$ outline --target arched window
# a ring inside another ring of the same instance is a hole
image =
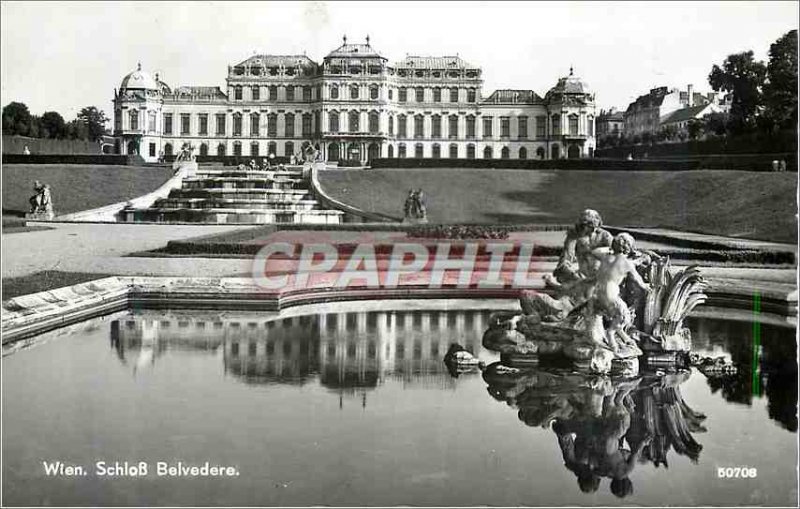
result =
[[[250,118],[250,128],[251,136],[259,136],[260,128],[259,121],[260,123],[260,115],[257,113],[251,113]]]
[[[546,153],[545,154],[545,149],[542,147],[538,147],[536,150],[536,157],[541,160],[545,159]]]
[[[398,146],[398,158],[405,158],[406,156],[406,147],[404,143],[400,143]]]
[[[414,116],[414,138],[419,139],[424,138],[424,116],[420,114]]]
[[[525,147],[521,147],[519,148],[518,157],[520,159],[527,159],[527,150]]]
[[[277,137],[277,130],[278,132],[277,126],[278,122],[277,121],[277,113],[271,113],[267,115],[267,125],[268,131],[267,135],[272,138]]]
[[[374,111],[369,113],[369,132],[376,135],[379,131],[379,113]]]
[[[172,156],[173,154],[173,147],[171,143],[168,143],[164,145],[164,155],[167,156]]]
[[[459,89],[456,87],[454,87],[450,89],[450,102],[455,103],[459,102]]]
[[[436,114],[431,117],[431,134],[432,138],[441,138],[441,128],[442,124],[440,115]]]
[[[259,155],[259,143],[257,142],[252,142],[250,145],[250,155],[254,157],[258,157]]]
[[[269,93],[269,97],[268,97],[270,101],[276,101],[278,98],[278,88],[275,84],[271,86],[270,85],[268,89]]]
[[[424,102],[424,88],[422,87],[417,87],[415,90],[415,102],[420,103]]]
[[[492,159],[493,157],[493,152],[492,147],[488,146],[484,148],[483,153],[483,158],[486,159]]]
[[[334,111],[329,113],[329,132],[339,132],[340,129],[339,124],[339,113]]]
[[[454,143],[449,145],[449,158],[453,159],[457,159],[458,157],[458,145]]]
[[[268,143],[267,155],[270,156],[276,156],[277,154],[277,143],[273,141],[272,141]]]
[[[330,143],[328,146],[328,152],[327,161],[336,161],[340,160],[339,147],[338,143]]]
[[[312,100],[312,88],[309,86],[304,86],[302,90],[303,90],[303,101],[306,102],[311,102]]]
[[[237,100],[242,100],[242,87],[240,86],[235,86],[234,89],[234,99]]]
[[[360,113],[357,111],[351,111],[349,114],[349,132],[360,132]]]
[[[376,85],[371,85],[369,89],[370,97],[370,99],[378,99],[379,97],[379,87]]]
[[[359,87],[356,85],[351,85],[349,89],[350,91],[350,98],[353,99],[358,99],[359,97]]]
[[[432,156],[430,157],[437,159],[441,158],[441,148],[439,144],[435,142],[432,147]]]
[[[418,143],[416,144],[415,145],[415,153],[414,157],[417,158],[423,158],[424,150],[423,144],[419,143]]]
[[[294,146],[293,142],[290,141],[285,143],[284,148],[284,156],[290,156],[295,153],[294,152]]]
[[[407,138],[407,122],[406,115],[402,114],[397,117],[398,121],[398,125],[397,129],[398,133],[398,137],[403,138]]]
[[[284,133],[285,137],[295,137],[295,115],[292,113],[286,113],[284,116]]]
[[[225,156],[226,154],[226,148],[224,144],[222,143],[220,143],[217,148],[217,156]]]
[[[578,115],[574,114],[568,116],[568,121],[569,125],[568,126],[570,136],[577,136],[578,132]]]
[[[556,135],[560,135],[561,133],[560,122],[560,115],[555,114],[551,118],[552,134]]]
[[[199,151],[199,155],[202,156],[207,156],[208,154],[209,147],[208,146],[206,143],[202,143],[200,146]]]
[[[393,116],[389,116],[388,123],[388,127],[389,135],[394,135],[394,118]]]
[[[388,148],[388,158],[393,158],[394,156],[394,147],[391,145],[389,145]]]
[[[139,128],[138,117],[139,117],[138,112],[138,110],[131,110],[130,113],[130,130],[138,130]]]
[[[466,118],[466,134],[467,138],[474,139],[476,136],[475,120],[475,116],[469,114]]]
[[[404,103],[407,102],[407,89],[404,87],[400,87],[398,90],[398,102]]]
[[[251,87],[251,96],[253,101],[256,101],[260,100],[260,87],[256,85]]]
[[[474,144],[468,144],[467,147],[467,159],[475,159],[476,157],[476,149]]]
[[[551,159],[559,159],[560,157],[560,149],[559,145],[553,145],[551,148]]]
[[[433,89],[433,102],[438,103],[442,102],[442,89],[439,87],[437,87]]]
[[[503,147],[501,150],[501,158],[504,159],[509,159],[510,157],[510,151],[508,147]]]
[[[234,156],[241,156],[242,154],[242,147],[241,142],[237,141],[233,143],[233,152]]]
[[[309,137],[312,133],[312,115],[309,113],[304,113],[302,116],[302,135],[305,137]]]
[[[476,90],[473,88],[469,88],[467,94],[467,101],[471,103],[477,102],[476,101]]]
[[[338,99],[339,97],[339,90],[338,86],[334,85],[332,85],[330,89],[330,98],[333,99]]]

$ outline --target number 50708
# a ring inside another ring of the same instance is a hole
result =
[[[717,467],[717,478],[723,478],[734,479],[739,478],[744,479],[757,477],[757,467],[741,466],[739,467]]]

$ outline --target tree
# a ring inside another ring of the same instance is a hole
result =
[[[100,140],[105,133],[105,125],[107,120],[103,111],[98,109],[94,106],[88,106],[81,109],[77,116],[77,120],[86,126],[88,138],[94,141]]]
[[[727,56],[722,68],[714,64],[709,75],[709,82],[714,91],[720,91],[733,92],[733,99],[731,108],[730,127],[733,132],[742,132],[753,128],[755,124],[755,117],[762,103],[762,90],[765,81],[767,69],[763,62],[754,60],[752,50]]]
[[[688,137],[693,140],[698,138],[703,128],[703,123],[696,119],[691,119],[687,125],[687,129]]]
[[[63,118],[59,113],[52,111],[48,111],[43,114],[40,120],[41,135],[48,138],[63,138],[66,134],[66,124]]]
[[[708,134],[713,134],[719,136],[725,135],[727,131],[728,117],[725,113],[711,113],[704,116],[702,120],[703,130]]]
[[[23,103],[17,102],[11,102],[2,109],[2,128],[4,134],[27,136],[30,132],[31,120],[31,116],[27,106]]]
[[[764,87],[764,93],[765,115],[774,126],[781,128],[796,128],[798,119],[798,103],[797,98],[798,76],[798,46],[797,41],[798,31],[795,29],[788,32],[774,42],[769,48],[769,61],[767,67],[767,82]]]

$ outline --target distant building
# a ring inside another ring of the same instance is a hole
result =
[[[621,137],[624,131],[624,112],[620,111],[615,108],[612,108],[607,111],[601,110],[601,113],[597,116],[596,135],[599,144],[602,139],[610,137]]]
[[[678,110],[718,103],[717,97],[715,93],[704,94],[695,92],[690,84],[684,92],[676,88],[660,87],[651,89],[649,93],[639,97],[632,103],[628,107],[624,114],[624,135],[629,138],[647,133],[654,135],[662,128],[662,122]],[[725,111],[723,106],[720,111]]]
[[[484,99],[482,69],[457,56],[409,56],[392,64],[368,43],[351,44],[346,40],[318,63],[303,55],[254,55],[228,68],[225,88],[186,86],[172,88],[139,67],[125,77],[114,97],[114,134],[120,140],[118,153],[139,155],[154,162],[162,152],[166,157],[176,153],[184,142],[193,144],[199,155],[292,156],[306,141],[316,145],[326,161],[348,161],[362,164],[379,157],[536,159],[591,157],[595,146],[595,98],[585,82],[570,72],[542,97],[531,90],[497,90]]]
[[[713,103],[700,104],[701,105],[684,108],[674,111],[661,120],[661,128],[671,127],[676,129],[676,132],[688,133],[688,124],[693,120],[699,120],[708,115],[714,113],[721,113],[724,111],[722,107]]]

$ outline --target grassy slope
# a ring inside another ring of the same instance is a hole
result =
[[[5,278],[2,281],[2,302],[18,296],[31,294],[63,287],[70,286],[107,277],[110,277],[110,275],[45,270],[19,277]]]
[[[168,179],[173,173],[172,169],[160,167],[109,166],[97,165],[33,165],[9,164],[2,167],[2,186],[3,212],[14,215],[26,212],[29,207],[28,200],[33,193],[33,182],[37,180],[50,185],[56,214],[64,214],[99,207],[139,196],[154,190]]]
[[[421,187],[426,192],[429,216],[431,222],[520,223],[572,223],[580,210],[589,207],[599,210],[608,224],[623,226],[651,226],[784,242],[796,242],[796,173],[761,173],[713,170],[685,172],[553,171],[448,169],[429,170],[404,169],[400,170],[328,170],[320,174],[321,184],[332,196],[365,209],[401,216],[404,199],[410,187]]]

